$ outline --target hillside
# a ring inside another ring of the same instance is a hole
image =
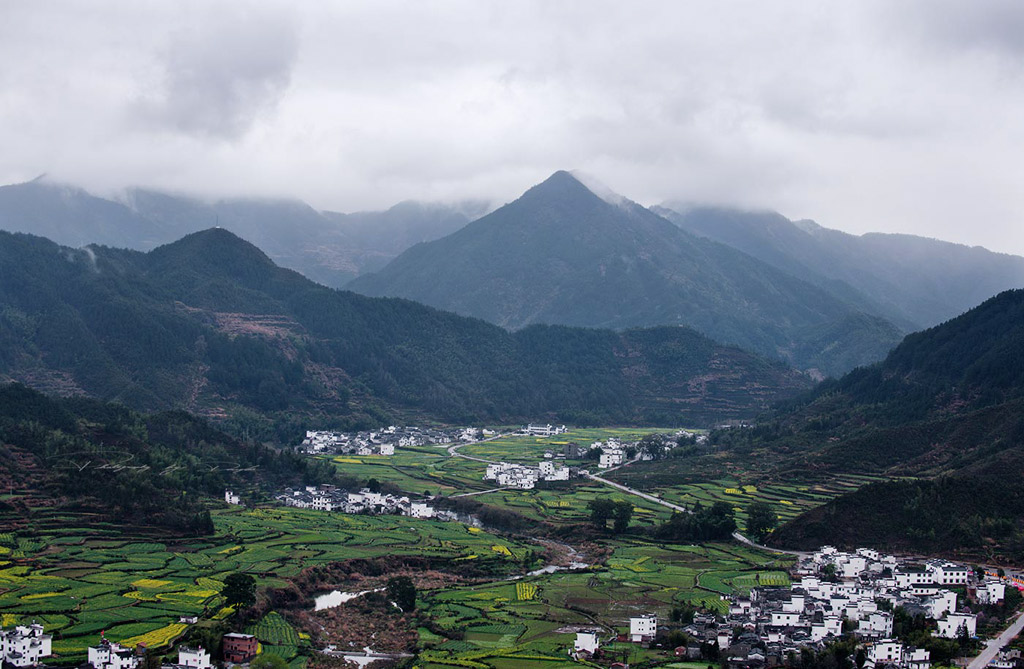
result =
[[[5,493],[0,512],[0,531],[22,530],[34,512],[44,508],[75,513],[82,518],[189,534],[212,533],[213,523],[198,497],[221,497],[226,487],[244,491],[263,486],[269,487],[335,481],[334,468],[284,452],[238,441],[182,411],[143,415],[121,406],[84,398],[53,399],[18,384],[0,385],[0,486]]]
[[[284,199],[223,199],[205,201],[187,196],[139,188],[131,189],[114,199],[99,197],[73,186],[52,182],[43,177],[31,182],[0,187],[0,229],[39,235],[73,248],[94,244],[145,251],[214,226],[226,228],[256,244],[280,265],[295,270],[324,285],[338,288],[363,272],[375,270],[415,243],[442,237],[481,215],[487,206],[477,202],[450,205],[403,202],[386,211],[344,214],[318,211],[301,201]]]
[[[17,380],[50,393],[116,400],[145,411],[179,408],[213,417],[239,432],[276,424],[281,437],[292,438],[312,420],[338,427],[368,426],[395,420],[502,421],[553,419],[583,423],[644,421],[657,424],[700,423],[755,414],[773,401],[808,388],[810,381],[790,368],[714,342],[686,328],[616,332],[535,326],[513,334],[499,327],[402,300],[372,298],[325,288],[275,264],[260,250],[223,229],[211,229],[145,253],[97,247],[74,251],[37,237],[0,232],[0,379]]]
[[[780,408],[753,430],[718,435],[720,445],[776,461],[777,471],[820,471],[870,473],[923,479],[899,484],[873,484],[798,518],[774,534],[776,544],[809,546],[820,542],[853,545],[860,543],[926,551],[947,547],[1003,555],[1024,549],[1024,501],[1019,492],[1019,479],[1024,473],[1024,320],[1024,290],[1006,291],[955,319],[907,337],[883,362],[822,384],[811,393]]]
[[[870,233],[858,236],[823,227],[811,221],[792,221],[774,212],[753,212],[669,203],[654,210],[691,234],[728,245],[833,293],[862,305],[867,312],[879,314],[907,330],[915,330],[935,325],[958,315],[1001,291],[1024,287],[1024,258],[912,235]]]
[[[606,202],[568,173],[560,171],[513,202],[442,239],[412,247],[379,272],[356,279],[348,287],[368,295],[404,297],[515,329],[538,323],[621,329],[659,325],[688,325],[715,339],[766,355],[783,358],[798,367],[834,375],[881,358],[898,339],[897,329],[877,316],[862,315],[859,307],[729,247],[694,237],[634,202]]]

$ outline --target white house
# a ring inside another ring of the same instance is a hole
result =
[[[183,667],[187,667],[190,669],[211,669],[212,665],[210,655],[204,648],[200,647],[194,648],[183,646],[178,649],[178,666]]]
[[[408,515],[415,518],[424,518],[428,519],[435,517],[435,510],[430,506],[424,503],[411,503],[409,509]]]
[[[836,615],[824,616],[822,623],[812,623],[811,630],[811,640],[814,642],[820,641],[831,635],[837,637],[842,636],[842,627],[843,621],[841,617]]]
[[[950,562],[938,561],[930,561],[927,566],[928,573],[932,576],[932,580],[939,585],[964,585],[968,583],[971,571],[968,567]]]
[[[991,579],[987,579],[977,590],[977,598],[980,603],[985,604],[996,604],[1004,600],[1005,594],[1005,583]]]
[[[599,462],[599,467],[605,469],[622,464],[625,460],[625,455],[623,450],[619,449],[608,448],[606,447],[601,454]]]
[[[969,637],[976,637],[977,616],[975,614],[951,613],[944,618],[937,621],[938,628],[936,632],[936,636],[947,638],[956,638],[961,628],[965,628]]]
[[[88,648],[88,663],[95,669],[137,669],[140,663],[140,658],[134,650],[109,641],[105,640],[98,646]]]
[[[598,650],[599,646],[598,632],[591,630],[577,632],[573,650],[574,653],[586,652],[592,655]]]
[[[630,618],[630,638],[632,642],[637,643],[653,639],[656,635],[657,631],[657,616],[653,614],[647,614]]]
[[[42,625],[34,623],[29,626],[18,626],[11,630],[5,631],[0,628],[0,664],[5,662],[17,667],[31,667],[39,664],[41,659],[50,655],[52,651],[52,636],[43,634],[44,629]]]
[[[949,590],[942,590],[931,596],[924,598],[923,603],[928,611],[929,617],[937,620],[947,613],[956,610],[957,604],[957,593]]]
[[[240,505],[242,504],[240,496],[230,490],[225,490],[225,503],[232,505]]]
[[[773,611],[771,614],[770,624],[773,626],[777,626],[781,627],[792,626],[799,624],[801,617],[801,613],[796,612],[778,611]]]
[[[886,612],[876,611],[869,614],[860,620],[858,626],[858,633],[864,636],[879,638],[887,638],[892,636],[893,630],[893,618],[892,614]]]
[[[930,651],[906,646],[900,642],[892,639],[885,639],[868,645],[865,669],[873,669],[877,666],[894,665],[903,669],[930,669]]]
[[[892,663],[898,665],[902,664],[904,655],[904,646],[901,642],[890,639],[886,639],[870,645],[867,650],[867,659],[875,665],[879,664]]]

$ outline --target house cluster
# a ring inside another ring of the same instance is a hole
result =
[[[350,492],[332,485],[308,486],[302,489],[287,488],[282,492],[275,495],[275,499],[287,506],[306,509],[353,514],[393,514],[409,516],[417,518],[437,518],[446,514],[423,502],[412,502],[409,497],[370,491],[364,488],[358,492]]]
[[[580,473],[566,466],[560,466],[550,460],[540,461],[538,467],[503,462],[488,464],[482,480],[489,481],[495,481],[499,486],[523,489],[533,489],[538,481],[566,481]]]
[[[596,451],[600,453],[597,457],[599,469],[607,469],[624,464],[627,459],[627,452],[632,451],[633,457],[645,461],[663,458],[677,445],[677,439],[682,436],[693,437],[699,442],[707,440],[706,435],[700,435],[684,430],[680,430],[672,434],[657,434],[640,441],[624,442],[614,438],[603,441],[595,441],[588,446],[571,443],[564,446],[562,456],[567,459],[594,459]]]
[[[629,635],[619,635],[608,640],[628,641],[634,643],[649,643],[656,637],[658,629],[658,617],[654,614],[643,614],[629,618]],[[586,661],[598,655],[601,643],[600,630],[592,629],[577,630],[573,648],[569,653],[576,661]]]
[[[461,442],[471,442],[493,435],[494,431],[473,427],[448,428],[399,427],[390,426],[377,431],[366,431],[350,433],[330,431],[307,431],[305,438],[299,446],[300,451],[317,454],[324,453],[360,455],[393,455],[396,448],[411,447],[427,445],[445,445]]]
[[[146,651],[143,646],[135,649],[104,639],[96,646],[89,648],[87,654],[88,664],[94,669],[137,669],[142,666]],[[163,663],[160,669],[212,669],[214,665],[208,651],[201,647],[179,646],[176,663]],[[225,657],[227,658],[227,648],[231,645],[227,637],[244,635],[229,635],[224,636]],[[256,656],[256,647],[254,642],[252,652],[241,661],[249,661]]]
[[[533,436],[548,437],[554,436],[566,433],[567,429],[565,425],[553,426],[549,424],[543,425],[538,425],[530,424],[520,429],[521,434]]]
[[[732,668],[775,666],[792,652],[798,653],[802,647],[819,645],[852,629],[866,644],[867,669],[883,665],[906,669],[930,669],[929,652],[905,646],[893,638],[893,609],[901,606],[912,615],[921,614],[937,622],[937,636],[976,635],[977,615],[958,609],[958,594],[948,587],[966,587],[980,603],[997,603],[1003,599],[1006,585],[996,579],[975,580],[970,568],[938,559],[914,565],[866,548],[849,554],[827,546],[797,564],[793,571],[795,581],[791,587],[755,587],[748,596],[732,596],[729,600],[729,613],[724,622],[711,615],[698,614],[685,631],[700,642],[717,644]]]
[[[30,667],[38,665],[41,659],[51,655],[52,637],[43,633],[44,629],[42,625],[34,623],[27,626],[17,626],[10,630],[0,629],[0,665],[11,665],[15,667]]]

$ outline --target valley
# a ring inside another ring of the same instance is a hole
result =
[[[422,666],[560,666],[573,636],[565,631],[595,625],[610,632],[621,628],[631,615],[651,612],[667,619],[675,606],[724,612],[721,595],[746,592],[755,585],[787,584],[790,559],[727,542],[696,544],[657,541],[651,531],[671,517],[671,510],[587,478],[542,485],[534,490],[495,490],[481,478],[488,460],[533,462],[570,444],[610,439],[635,440],[664,428],[576,429],[548,438],[512,434],[457,449],[477,461],[451,454],[446,446],[399,448],[394,455],[308,456],[335,466],[342,477],[434,497],[434,503],[499,523],[501,528],[389,516],[353,515],[287,508],[266,500],[249,509],[212,504],[213,534],[194,540],[140,531],[65,510],[30,508],[25,529],[0,535],[0,608],[6,625],[39,620],[54,638],[55,662],[75,662],[101,638],[158,650],[178,639],[201,640],[240,624],[260,638],[265,653],[280,655],[294,667],[321,663],[311,649],[353,638],[344,628],[376,605],[354,598],[334,611],[312,613],[312,595],[327,590],[364,591],[383,585],[383,577],[410,573],[420,592],[415,617],[374,614],[376,638],[361,637],[377,651],[417,652]],[[689,507],[726,500],[735,511],[741,531],[750,501],[767,501],[784,520],[868,481],[861,477],[824,478],[810,485],[757,488],[727,477],[701,483],[657,487],[657,495]],[[239,621],[220,595],[225,576],[238,571],[254,575],[262,594],[255,610]],[[599,498],[632,505],[629,531],[611,535],[591,524],[589,504]],[[616,650],[635,659],[665,659],[663,652],[620,643]],[[631,470],[649,463],[632,463],[607,475],[637,485]],[[194,626],[178,620],[192,616],[200,619]],[[259,499],[258,489],[250,489],[247,501]]]

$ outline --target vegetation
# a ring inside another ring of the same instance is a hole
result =
[[[809,395],[781,406],[753,428],[722,431],[712,434],[714,446],[739,457],[772,462],[777,477],[808,469],[840,473],[857,471],[900,481],[873,485],[811,512],[772,533],[772,543],[807,546],[821,542],[849,546],[865,544],[911,551],[959,550],[967,557],[1020,559],[1024,534],[1019,522],[1024,505],[1014,483],[1024,471],[1024,362],[1019,353],[1024,345],[1024,289],[1004,292],[963,315],[935,328],[908,336],[883,362],[825,383]]]
[[[771,506],[765,502],[755,501],[750,504],[747,509],[747,514],[746,529],[750,537],[759,542],[763,542],[767,537],[775,528],[777,524],[777,517]]]
[[[558,172],[514,201],[444,238],[410,248],[378,273],[359,277],[348,286],[365,294],[403,297],[512,328],[542,323],[623,329],[658,325],[689,326],[716,340],[790,362],[801,369],[816,368],[832,375],[878,360],[898,341],[899,331],[879,316],[858,318],[864,307],[842,298],[726,246],[689,235],[651,211],[631,203],[621,206],[605,202],[567,172]]]
[[[407,576],[400,576],[389,579],[386,585],[386,591],[388,598],[398,606],[403,612],[410,612],[416,609],[416,588],[411,578]]]
[[[724,502],[716,502],[708,509],[699,504],[693,508],[692,513],[674,513],[668,522],[656,528],[653,535],[662,540],[677,542],[700,542],[729,540],[736,527],[732,506]]]
[[[206,422],[179,411],[146,416],[121,406],[84,398],[53,399],[16,383],[0,387],[0,484],[6,490],[18,490],[23,496],[8,500],[12,513],[0,517],[0,526],[17,527],[28,513],[28,506],[44,500],[77,511],[85,509],[101,512],[110,520],[130,524],[142,524],[194,535],[211,534],[214,528],[209,512],[201,503],[199,495],[220,497],[231,486],[251,487],[334,481],[334,468],[265,446],[243,443],[211,427]]]
[[[540,326],[512,334],[501,328],[400,300],[372,299],[319,286],[290,271],[277,268],[261,251],[224,230],[212,229],[146,253],[100,248],[76,251],[27,235],[0,233],[0,331],[0,374],[57,394],[83,394],[124,402],[144,412],[177,408],[216,416],[232,433],[291,442],[311,420],[329,420],[337,428],[370,427],[408,415],[452,422],[532,420],[541,417],[581,424],[677,421],[681,412],[700,422],[752,415],[773,401],[809,387],[809,381],[781,364],[718,345],[689,329],[669,328],[624,332]]]
[[[250,574],[235,572],[225,577],[221,594],[227,606],[235,608],[252,606],[256,599],[256,581]]]

